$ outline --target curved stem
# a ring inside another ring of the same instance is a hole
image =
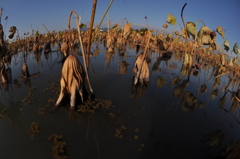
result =
[[[181,12],[181,16],[184,28],[186,31],[186,27],[184,22],[183,13],[184,9],[187,4],[186,2],[182,8]]]
[[[93,94],[93,92],[89,78],[88,73],[88,71],[85,59],[85,53],[83,47],[82,41],[80,28],[79,25],[80,25],[79,18],[78,14],[73,10],[72,10],[69,17],[68,22],[68,26],[70,29],[70,22],[72,13],[74,13],[76,17],[76,23],[78,31],[78,35],[82,51],[84,66],[85,71],[86,75],[86,77],[89,87],[91,93]]]

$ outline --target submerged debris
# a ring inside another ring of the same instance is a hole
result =
[[[28,128],[28,133],[30,136],[30,138],[34,138],[36,133],[37,133],[41,132],[39,131],[39,127],[37,122],[32,122],[29,129]]]
[[[67,156],[66,149],[66,142],[63,142],[62,140],[62,136],[60,135],[53,134],[48,137],[48,141],[53,141],[55,145],[50,149],[50,153],[54,156],[55,159],[65,159],[67,158],[66,154]]]
[[[96,99],[92,100],[88,100],[84,103],[79,106],[78,105],[78,109],[77,111],[85,113],[87,112],[94,113],[96,109],[100,108],[109,109],[112,107],[114,107],[114,106],[111,100],[107,99],[109,100],[99,99]],[[109,115],[113,117],[115,115],[113,114]]]

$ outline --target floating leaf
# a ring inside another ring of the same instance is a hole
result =
[[[186,25],[186,29],[189,34],[193,37],[194,40],[197,35],[196,27],[195,23],[191,22],[187,22]]]
[[[233,49],[234,53],[237,54],[239,53],[238,47],[238,43],[235,43]]]
[[[224,42],[224,48],[228,53],[230,46],[230,45],[228,40],[227,38]]]
[[[169,24],[174,25],[178,24],[176,22],[176,19],[172,14],[168,13],[167,20],[165,21]]]
[[[218,26],[216,29],[217,31],[222,37],[224,40],[224,33],[222,27],[223,26]]]

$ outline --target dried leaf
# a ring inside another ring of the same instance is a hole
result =
[[[239,53],[238,47],[238,43],[235,43],[233,49],[234,53],[237,54]]]
[[[166,22],[171,25],[176,25],[177,24],[176,19],[172,14],[168,13],[167,19]]]
[[[223,26],[218,26],[216,29],[217,31],[222,37],[224,40],[224,33],[222,27]]]
[[[197,35],[196,27],[195,23],[191,22],[187,22],[186,25],[186,29],[189,34],[193,37],[194,40]]]
[[[124,32],[123,34],[126,39],[127,37],[131,32],[132,27],[131,26],[132,24],[131,23],[127,23],[124,27],[123,33]]]
[[[201,27],[198,33],[198,35],[197,40],[198,44],[203,45],[201,44],[205,45],[209,45],[207,44],[211,43],[211,38],[210,33],[212,32],[208,27],[204,25],[204,26]]]
[[[86,27],[86,24],[82,23],[78,26],[81,28]]]
[[[116,24],[111,28],[114,29],[118,29],[119,25],[118,27],[118,24]]]
[[[228,40],[227,38],[224,42],[224,48],[228,53],[230,46],[230,45]]]
[[[169,26],[165,23],[164,22],[163,26],[166,30],[168,27]]]

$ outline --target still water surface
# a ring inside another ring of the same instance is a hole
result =
[[[48,141],[48,137],[53,134],[62,135],[62,140],[67,143],[66,150],[68,158],[101,158],[105,159],[136,158],[211,158],[215,156],[228,146],[234,143],[240,139],[240,120],[239,103],[235,104],[231,101],[232,93],[226,93],[221,89],[229,84],[229,80],[228,75],[223,75],[217,81],[213,74],[214,68],[210,67],[201,70],[190,76],[189,81],[182,67],[183,59],[178,53],[173,53],[172,57],[167,59],[162,57],[159,53],[151,53],[150,74],[150,81],[148,86],[132,87],[132,72],[137,54],[136,48],[128,46],[124,55],[116,49],[114,54],[106,53],[104,45],[95,43],[93,49],[97,46],[101,52],[90,58],[91,62],[89,72],[92,86],[96,98],[111,100],[114,106],[109,109],[99,108],[93,113],[82,113],[69,109],[69,101],[63,102],[62,107],[55,112],[51,112],[52,107],[58,96],[60,87],[59,82],[61,75],[61,53],[57,51],[51,53],[47,56],[42,52],[35,54],[28,51],[27,64],[31,78],[27,80],[21,79],[21,69],[23,62],[23,52],[13,56],[9,69],[11,73],[11,78],[7,89],[1,85],[0,100],[0,158],[46,158],[54,158],[49,149],[55,145]],[[28,135],[28,130],[32,122],[38,122],[40,131],[33,139]],[[229,85],[228,90],[237,91],[238,83]],[[83,65],[82,58],[76,50],[77,56]],[[117,130],[120,130],[122,137],[116,136]],[[206,86],[206,90],[201,92],[201,87]],[[224,96],[224,104],[220,103]],[[180,79],[174,82],[175,77]]]

